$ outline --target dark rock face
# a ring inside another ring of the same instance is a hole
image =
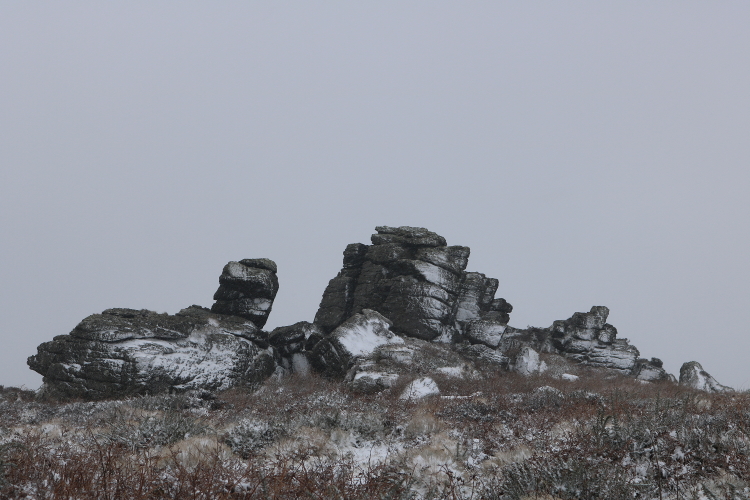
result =
[[[323,332],[318,325],[303,321],[289,326],[280,327],[273,330],[269,337],[269,342],[274,348],[278,356],[277,361],[282,368],[288,372],[294,373],[307,374],[310,370],[309,363],[307,357],[307,351],[312,349],[315,344],[323,338]]]
[[[271,311],[273,301],[279,288],[276,263],[269,259],[244,259],[238,262],[231,261],[225,266],[219,279],[220,285],[214,295],[215,302],[211,309],[215,313],[238,316],[248,319],[260,328],[264,326]]]
[[[462,246],[448,246],[444,238],[424,228],[378,226],[371,240],[373,245],[349,244],[344,252],[343,270],[328,284],[314,321],[329,333],[350,317],[366,309],[377,311],[393,322],[393,331],[411,337],[427,340],[443,339],[449,341],[462,333],[465,324],[494,311],[499,320],[505,320],[512,307],[503,300],[493,298],[499,283],[479,273],[465,273],[470,250]]]
[[[275,370],[273,351],[267,348],[267,338],[254,324],[242,318],[218,315],[198,306],[192,306],[174,315],[160,314],[148,310],[112,309],[85,318],[69,335],[58,336],[38,347],[38,353],[27,360],[30,368],[44,376],[43,392],[52,397],[96,399],[199,389],[218,390],[262,381]]]

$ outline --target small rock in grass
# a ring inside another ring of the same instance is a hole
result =
[[[424,377],[415,380],[409,384],[401,395],[399,399],[406,400],[414,400],[421,399],[426,397],[440,394],[439,388],[433,379],[428,377]]]

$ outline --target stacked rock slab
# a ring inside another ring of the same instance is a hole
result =
[[[610,310],[603,306],[593,306],[589,313],[575,312],[572,317],[566,320],[556,320],[550,328],[553,345],[568,357],[582,363],[614,369],[626,374],[631,374],[639,357],[639,351],[628,343],[627,339],[616,339],[617,329],[606,321]]]
[[[607,368],[645,381],[664,380],[671,378],[662,367],[662,362],[656,358],[649,360],[641,358],[638,349],[629,343],[627,339],[618,339],[616,327],[606,322],[610,310],[603,306],[594,306],[588,313],[576,312],[568,320],[556,320],[550,328],[530,328],[522,330],[511,327],[502,327],[484,320],[471,322],[467,331],[467,337],[473,344],[481,344],[506,353],[529,347],[539,352],[560,354],[579,363],[594,367]]]
[[[317,342],[323,338],[323,332],[318,325],[303,321],[289,326],[278,327],[272,331],[269,337],[269,342],[274,349],[277,356],[277,363],[285,372],[305,375],[309,373],[310,369],[308,358],[308,354]]]
[[[27,360],[30,368],[44,376],[43,393],[56,398],[82,398],[90,400],[196,389],[207,390],[222,390],[233,386],[256,383],[268,377],[275,369],[274,357],[263,333],[252,323],[242,318],[215,314],[198,306],[192,306],[174,315],[162,314],[146,310],[112,309],[87,317],[67,335],[58,336],[38,347],[38,353]]]
[[[666,380],[670,378],[662,367],[662,362],[656,358],[649,360],[641,358],[638,349],[626,339],[618,339],[616,327],[606,322],[609,314],[609,309],[604,306],[595,306],[587,313],[577,312],[569,319],[555,321],[550,328],[553,346],[562,354],[579,362],[591,366],[609,368],[645,381]]]
[[[467,246],[448,246],[443,237],[423,228],[378,226],[371,238],[372,246],[356,243],[348,245],[344,252],[343,269],[330,282],[324,293],[314,322],[326,332],[332,331],[350,317],[367,309],[379,312],[390,320],[396,333],[425,340],[441,339],[449,341],[461,335],[466,324],[492,312],[496,313],[496,320],[505,320],[512,307],[501,299],[493,299],[499,282],[480,273],[465,272],[470,250]]]
[[[275,263],[268,259],[247,259],[237,262],[230,262],[224,267],[212,310],[193,305],[174,315],[162,314],[146,310],[112,309],[87,317],[67,335],[58,336],[38,347],[38,353],[28,359],[28,366],[44,376],[43,392],[54,397],[95,399],[196,389],[219,390],[238,385],[253,384],[263,380],[275,371],[281,354],[270,345],[268,334],[260,330],[265,324],[278,288]]]
[[[244,259],[238,262],[231,261],[225,266],[219,279],[220,285],[214,295],[215,302],[211,311],[221,314],[239,316],[250,320],[260,328],[264,326],[271,311],[273,302],[279,287],[276,264],[272,260],[263,258],[261,259]]]

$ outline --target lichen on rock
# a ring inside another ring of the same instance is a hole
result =
[[[373,245],[349,244],[344,252],[344,261],[342,271],[331,280],[323,295],[315,320],[326,331],[330,332],[347,319],[365,309],[376,310],[393,322],[393,331],[399,334],[425,340],[443,339],[449,341],[461,335],[465,324],[493,311],[505,318],[512,308],[505,300],[493,298],[499,282],[482,274],[465,271],[470,251],[468,247],[447,245],[445,238],[424,228],[378,226],[371,240]]]

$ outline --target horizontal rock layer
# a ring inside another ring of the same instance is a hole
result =
[[[48,395],[61,398],[97,399],[198,389],[217,390],[260,382],[275,370],[274,356],[262,334],[254,324],[242,318],[218,315],[195,305],[174,315],[160,314],[146,310],[112,309],[87,317],[68,335],[62,335],[38,347],[38,353],[28,359],[29,366],[44,376],[44,392]]]
[[[238,262],[231,261],[225,266],[219,279],[220,285],[214,295],[215,304],[211,307],[213,312],[221,314],[239,316],[250,320],[261,329],[266,323],[279,287],[277,276],[277,266],[271,259],[262,259],[244,259]]]
[[[465,271],[470,251],[468,247],[447,245],[445,238],[423,228],[378,226],[371,240],[373,245],[349,244],[344,252],[343,269],[330,282],[323,295],[315,320],[326,332],[332,331],[350,317],[366,309],[377,311],[392,321],[394,332],[407,336],[428,340],[440,339],[450,341],[461,336],[465,324],[494,311],[500,320],[505,319],[512,308],[504,299],[493,299],[499,282],[482,274]]]

